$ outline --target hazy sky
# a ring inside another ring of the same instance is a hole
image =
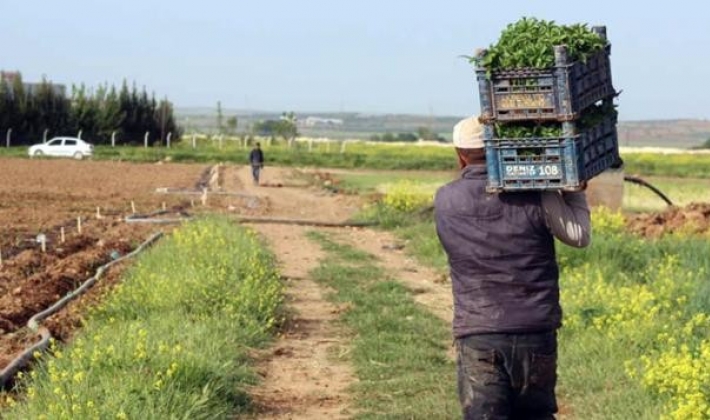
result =
[[[612,66],[615,88],[624,90],[618,102],[621,119],[674,118],[710,118],[710,23],[710,3],[687,0],[644,2],[597,0],[592,1],[552,0],[457,1],[385,0],[302,0],[202,1],[98,0],[0,0],[0,69],[21,71],[28,82],[45,76],[59,83],[85,83],[90,86],[107,81],[118,85],[125,78],[171,99],[178,106],[214,106],[219,99],[225,108],[245,108],[278,111],[343,111],[453,115],[473,114],[479,110],[475,76],[469,63],[458,56],[495,42],[505,25],[525,15],[567,23],[604,24],[612,44]]]

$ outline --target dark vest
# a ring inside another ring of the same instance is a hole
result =
[[[485,190],[487,176],[484,165],[471,165],[462,170],[462,177],[440,188],[435,196],[435,214],[437,233],[449,260],[454,300],[453,334],[458,338],[473,334],[494,333],[526,333],[552,331],[561,326],[561,309],[559,303],[558,269],[553,237],[546,225],[539,192],[521,193],[487,194]]]

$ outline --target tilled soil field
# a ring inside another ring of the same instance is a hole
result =
[[[693,203],[684,207],[671,207],[665,211],[645,214],[634,215],[629,217],[627,221],[628,228],[631,232],[648,237],[656,238],[666,234],[680,233],[689,234],[710,234],[710,203]]]
[[[135,164],[129,163],[55,160],[0,159],[0,251],[2,258],[0,269],[0,370],[4,367],[23,349],[38,338],[27,330],[26,324],[30,317],[48,307],[94,275],[98,267],[121,255],[129,253],[155,232],[169,230],[171,226],[124,222],[124,217],[132,214],[133,208],[139,213],[148,213],[165,208],[170,213],[201,211],[193,202],[199,199],[184,195],[156,194],[158,188],[171,188],[196,191],[206,185],[210,167],[203,165],[167,164]],[[96,301],[118,280],[122,267],[118,265],[108,271],[90,291],[44,322],[56,339],[67,339],[80,323],[83,306]],[[47,239],[44,253],[37,239],[40,234]],[[81,233],[77,219],[81,217]]]

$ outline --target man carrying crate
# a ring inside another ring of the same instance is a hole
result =
[[[590,215],[584,191],[569,193],[539,191],[493,194],[486,193],[487,176],[482,127],[476,116],[461,121],[454,127],[453,140],[462,172],[460,178],[440,188],[435,196],[435,218],[437,233],[449,261],[454,301],[453,333],[457,348],[457,369],[459,397],[465,419],[553,419],[557,409],[555,394],[557,354],[557,330],[561,325],[561,310],[559,300],[558,270],[554,237],[570,246],[582,248],[590,243]]]

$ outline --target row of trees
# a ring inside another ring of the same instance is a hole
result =
[[[272,137],[280,137],[287,141],[291,141],[299,136],[296,117],[294,112],[284,112],[278,120],[273,119],[269,120],[260,121],[254,124],[252,128],[252,132],[257,135]]]
[[[236,135],[238,126],[238,120],[237,116],[232,116],[227,118],[225,123],[224,115],[222,109],[221,103],[219,100],[217,103],[217,129],[219,134],[226,134],[232,136]]]
[[[427,127],[419,127],[416,133],[385,133],[381,135],[374,135],[370,136],[370,141],[393,142],[415,142],[419,140],[446,142],[446,140],[441,136]]]
[[[140,92],[135,85],[130,88],[125,80],[119,90],[114,86],[102,85],[95,89],[87,89],[84,85],[72,87],[69,98],[44,78],[41,83],[26,86],[19,75],[12,79],[11,83],[4,79],[0,81],[0,135],[4,136],[8,130],[12,129],[12,144],[28,144],[42,141],[46,132],[48,137],[63,135],[77,136],[80,131],[83,139],[95,144],[109,143],[113,132],[117,132],[116,143],[142,143],[146,132],[150,133],[151,142],[165,142],[168,133],[172,133],[172,140],[180,138],[181,132],[175,121],[172,104],[166,99],[156,100],[155,95],[149,95],[144,87]]]
[[[292,141],[300,135],[297,124],[297,118],[294,112],[283,112],[279,119],[273,119],[261,120],[253,123],[250,128],[243,132],[242,136],[246,136],[250,137],[257,136],[261,136],[275,138],[282,138],[287,141]],[[233,116],[225,118],[222,107],[221,102],[218,100],[216,112],[216,124],[218,134],[223,134],[231,136],[237,135],[238,130],[238,120],[237,116]]]

